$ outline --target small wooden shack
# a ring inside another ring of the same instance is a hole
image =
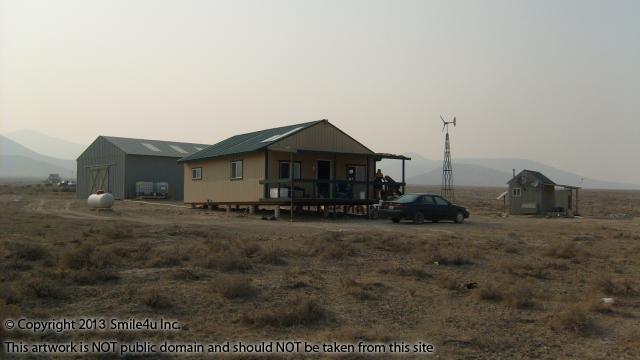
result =
[[[374,187],[375,163],[383,158],[392,158],[404,161],[410,159],[401,155],[381,154],[374,152],[326,120],[310,122],[263,130],[234,136],[179,160],[184,166],[184,203],[194,205],[211,205],[242,206],[253,210],[259,205],[281,206],[294,205],[322,206],[327,205],[364,205],[376,203]],[[404,188],[404,165],[402,179],[398,184]]]
[[[509,210],[510,214],[560,215],[578,215],[578,193],[580,188],[575,186],[557,184],[541,173],[537,171],[527,170],[525,169],[508,181],[509,189],[508,193],[509,199]]]

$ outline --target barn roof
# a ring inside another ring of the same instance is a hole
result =
[[[528,173],[533,176],[538,180],[540,184],[545,185],[556,185],[556,183],[551,180],[540,172],[526,169],[520,172],[516,177],[511,179],[506,183],[509,184],[516,178],[517,178],[524,173]]]
[[[180,162],[211,158],[228,155],[250,152],[263,149],[283,139],[310,127],[319,123],[327,121],[328,120],[319,120],[309,122],[262,130],[233,136],[227,139],[206,148],[196,153],[186,156],[179,160]]]
[[[105,136],[102,137],[127,154],[134,155],[156,156],[180,158],[184,157],[199,151],[209,146],[205,144],[188,143],[171,141],[166,141],[142,139]]]

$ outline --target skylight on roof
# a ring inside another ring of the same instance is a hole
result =
[[[140,143],[144,146],[150,150],[156,152],[161,152],[161,150],[155,146],[149,143]]]
[[[282,134],[275,135],[261,141],[262,142],[270,142],[275,141],[286,136],[291,134],[303,128],[304,127],[299,127],[295,128]]]
[[[188,152],[179,146],[178,145],[174,145],[170,144],[169,146],[176,151],[183,154],[187,154]]]

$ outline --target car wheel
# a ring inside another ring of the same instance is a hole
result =
[[[456,215],[455,220],[454,218],[455,223],[457,223],[459,224],[464,222],[464,214],[462,212],[458,212]]]
[[[424,223],[425,218],[423,213],[419,211],[417,212],[416,212],[413,218],[413,222],[416,224],[420,224]]]
[[[393,218],[391,219],[393,223],[399,223],[400,221],[400,219],[398,218]]]

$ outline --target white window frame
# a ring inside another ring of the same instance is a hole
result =
[[[518,198],[522,196],[522,189],[519,187],[514,187],[512,190],[512,194],[511,194],[513,198]]]
[[[195,168],[191,168],[191,180],[193,181],[198,180],[202,180],[202,167],[193,167]]]
[[[242,180],[243,178],[243,160],[235,160],[230,162],[230,179],[233,180]],[[234,172],[235,169],[235,174]]]

